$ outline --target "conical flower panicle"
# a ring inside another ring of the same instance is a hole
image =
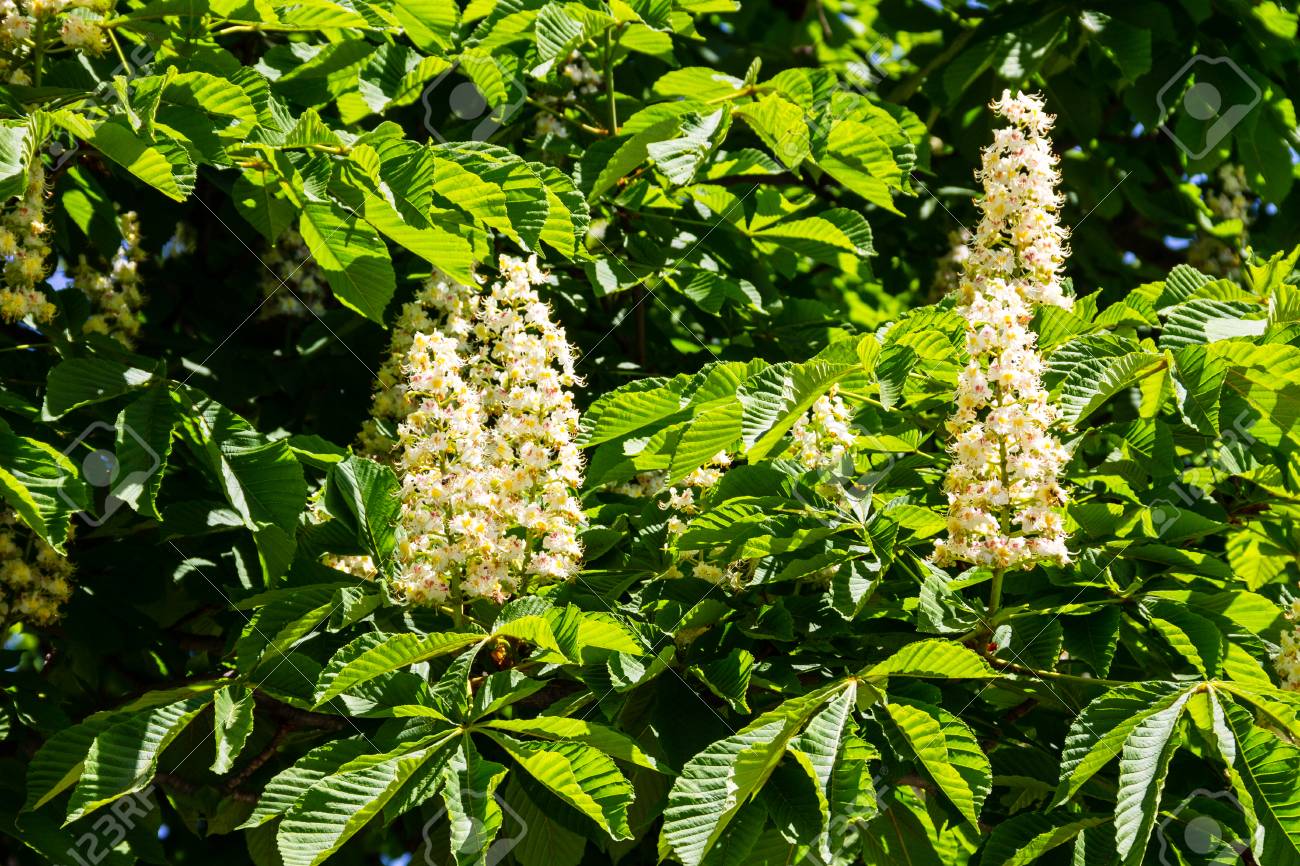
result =
[[[1057,160],[1047,136],[1054,118],[1044,112],[1041,97],[1021,93],[1013,98],[1008,91],[991,106],[1011,124],[994,132],[994,142],[983,150],[982,167],[977,173],[986,193],[978,203],[982,216],[970,245],[957,294],[957,312],[965,319],[968,364],[959,376],[956,413],[948,420],[953,461],[944,485],[949,502],[947,537],[937,541],[934,558],[941,566],[962,562],[998,568],[1026,567],[1043,560],[1061,563],[1068,559],[1061,513],[1066,497],[1056,478],[1069,456],[1049,429],[1059,416],[1041,383],[1043,362],[1029,326],[1036,306],[1049,304],[1069,308],[1073,302],[1063,291],[1060,272],[1067,253],[1065,229],[1060,226]]]
[[[416,604],[432,604],[482,596],[500,602],[527,587],[569,578],[580,569],[582,551],[578,536],[586,521],[575,491],[583,481],[582,456],[575,441],[579,422],[571,390],[576,383],[574,351],[534,287],[550,280],[535,261],[501,257],[502,279],[485,291],[435,274],[416,301],[404,310],[394,337],[393,360],[380,372],[381,389],[372,411],[376,421],[363,436],[363,446],[392,463],[403,485],[398,574],[389,586],[395,596]],[[396,428],[396,442],[380,432]]]

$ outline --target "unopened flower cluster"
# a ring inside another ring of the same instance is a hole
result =
[[[93,55],[102,54],[109,47],[104,32],[102,14],[112,8],[112,0],[6,0],[0,0],[0,47],[7,48],[9,55],[19,57],[19,63],[5,67],[8,83],[16,85],[30,85],[34,82],[28,70],[23,67],[23,60],[34,55],[33,50],[38,39],[49,51],[56,39],[70,49]]]
[[[139,221],[135,212],[126,212],[118,218],[123,240],[110,262],[107,272],[96,269],[83,254],[73,272],[73,284],[83,292],[91,302],[93,311],[82,327],[86,333],[100,333],[113,337],[128,348],[132,347],[141,327],[139,311],[145,302],[137,266],[146,258],[140,243]]]
[[[700,511],[700,497],[719,482],[734,460],[725,450],[717,453],[704,464],[686,475],[677,485],[669,486],[663,485],[663,477],[657,474],[649,476],[648,488],[655,491],[651,494],[668,493],[658,504],[659,509],[670,512],[667,521],[667,532],[670,539],[675,539],[686,531],[689,519]],[[684,576],[683,566],[696,578],[734,589],[741,587],[746,561],[726,562],[720,566],[715,560],[717,551],[694,550],[681,552],[676,561],[663,576],[673,578]]]
[[[1218,226],[1235,222],[1239,224],[1239,233],[1230,239],[1217,236],[1204,230],[1198,232],[1187,253],[1189,264],[1202,272],[1220,277],[1234,278],[1240,274],[1241,262],[1240,250],[1249,244],[1249,228],[1254,219],[1253,204],[1255,198],[1250,189],[1242,166],[1229,163],[1220,166],[1212,181],[1207,181],[1204,193],[1205,201],[1213,216],[1214,223]]]
[[[262,281],[263,294],[266,299],[259,312],[259,318],[293,317],[306,318],[323,315],[328,294],[324,275],[312,257],[305,241],[297,231],[290,228],[269,248],[263,258]]]
[[[838,466],[857,439],[850,426],[852,414],[845,402],[839,395],[838,386],[833,384],[828,392],[817,399],[809,410],[799,417],[791,428],[794,454],[803,465],[810,469],[820,469]]]
[[[46,278],[50,228],[46,221],[46,193],[44,169],[39,156],[32,160],[26,189],[22,198],[5,210],[0,227],[0,256],[3,260],[4,287],[0,289],[0,320],[11,323],[29,318],[37,324],[47,322],[54,316],[55,308],[39,285]]]
[[[71,595],[70,578],[74,568],[50,546],[23,526],[9,509],[0,508],[0,623],[8,624],[17,620],[35,626],[50,625],[59,619],[63,605]]]
[[[1062,290],[1061,269],[1066,254],[1064,229],[1059,225],[1056,160],[1047,135],[1052,123],[1039,97],[1005,93],[992,107],[1010,123],[984,151],[980,177],[986,193],[979,205],[982,213],[959,288],[957,310],[966,321],[966,348],[970,361],[959,377],[956,413],[948,420],[953,460],[944,485],[949,502],[948,535],[936,543],[934,558],[940,566],[962,562],[998,568],[1027,567],[1038,561],[1066,562],[1068,554],[1060,509],[1066,497],[1056,478],[1068,455],[1049,428],[1059,416],[1041,383],[1042,362],[1029,324],[1036,306],[1050,304],[1068,308],[1072,303]]]
[[[575,440],[579,420],[570,389],[576,384],[573,349],[534,287],[548,281],[535,262],[501,257],[502,278],[485,291],[437,275],[426,287],[421,299],[433,321],[408,309],[394,347],[401,355],[402,390],[395,396],[380,395],[375,410],[387,419],[399,418],[394,465],[402,482],[402,512],[396,577],[390,588],[395,596],[420,605],[483,597],[499,602],[527,587],[567,579],[580,569],[582,550],[577,536],[586,520],[575,491],[582,483],[582,458]]]
[[[595,70],[581,53],[574,52],[569,55],[561,69],[562,76],[572,85],[572,89],[560,96],[552,97],[543,96],[540,104],[544,108],[536,117],[536,132],[538,136],[552,135],[560,139],[569,138],[569,129],[563,116],[564,109],[574,105],[576,96],[590,96],[602,92],[603,76]]]

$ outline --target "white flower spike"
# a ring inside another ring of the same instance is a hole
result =
[[[965,320],[969,363],[959,376],[956,413],[948,421],[953,461],[944,485],[949,502],[948,536],[937,541],[933,560],[942,566],[962,562],[1002,569],[1031,566],[1038,561],[1065,563],[1069,558],[1061,512],[1066,496],[1056,478],[1069,455],[1049,429],[1059,415],[1041,384],[1042,362],[1030,324],[1036,305],[1072,306],[1061,285],[1061,270],[1066,254],[1066,230],[1059,225],[1056,158],[1047,135],[1054,118],[1044,112],[1041,97],[1007,92],[991,106],[1012,124],[995,132],[994,143],[984,149],[979,179],[983,180],[982,218],[975,232],[958,290],[957,311]]]

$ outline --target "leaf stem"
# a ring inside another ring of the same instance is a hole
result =
[[[134,70],[125,55],[115,34],[113,29],[106,30],[109,39],[113,46],[122,66],[123,73],[129,78],[134,74]]]
[[[1095,686],[1109,688],[1132,685],[1131,682],[1103,678],[1082,676],[1055,671],[1040,670],[990,657],[989,661],[995,666],[1003,670],[1030,675],[1044,679],[1083,685]]]

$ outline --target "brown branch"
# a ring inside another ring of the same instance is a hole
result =
[[[255,691],[254,696],[259,705],[270,715],[279,721],[294,727],[336,731],[344,729],[348,726],[344,720],[335,716],[298,709],[282,702],[260,691]]]
[[[224,787],[226,793],[232,795],[236,793],[242,784],[261,768],[275,753],[287,734],[296,728],[293,724],[287,723],[280,726],[266,747],[236,774],[230,778]]]

